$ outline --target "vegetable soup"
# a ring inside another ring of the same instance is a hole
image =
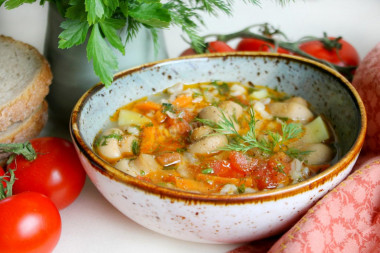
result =
[[[135,101],[119,109],[110,119],[109,127],[98,134],[94,143],[94,149],[98,155],[120,170],[130,175],[155,184],[180,190],[209,194],[241,194],[282,187],[302,181],[322,171],[330,166],[336,154],[336,139],[331,127],[322,115],[315,115],[308,102],[300,97],[296,97],[262,86],[256,86],[234,82],[229,83],[218,81],[188,85],[178,84],[152,96]]]

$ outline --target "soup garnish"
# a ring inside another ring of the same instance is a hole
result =
[[[284,93],[262,86],[251,86],[236,82],[215,82],[187,85],[179,84],[154,95],[137,100],[119,109],[111,118],[109,126],[98,134],[94,143],[94,149],[101,157],[118,169],[132,176],[162,186],[186,191],[209,194],[240,194],[278,188],[305,180],[329,167],[334,159],[336,152],[334,145],[336,141],[335,136],[326,119],[320,115],[314,115],[308,102],[300,97],[292,97]]]

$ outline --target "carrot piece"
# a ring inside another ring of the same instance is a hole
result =
[[[209,191],[209,186],[203,182],[197,181],[192,179],[177,177],[175,177],[175,184],[177,188],[187,191],[194,191],[201,192],[205,193]]]
[[[187,94],[182,94],[178,96],[177,96],[175,100],[174,100],[172,104],[178,107],[187,107],[192,104],[192,100],[193,100],[192,96],[186,95]]]
[[[154,115],[154,119],[159,123],[161,123],[165,121],[167,117],[161,110],[157,110],[155,114]]]
[[[144,100],[146,101],[140,101],[135,104],[134,107],[141,111],[145,112],[153,110],[153,111],[157,111],[161,109],[162,106],[159,104],[152,101]]]
[[[239,179],[235,178],[221,177],[213,175],[207,174],[201,174],[201,173],[196,175],[196,179],[200,181],[209,182],[209,181],[213,182],[213,184],[221,185],[230,184],[239,185],[240,181]]]
[[[239,186],[243,184],[247,186],[247,187],[251,187],[253,183],[252,178],[249,177],[241,179],[239,178],[223,177],[207,174],[201,174],[201,173],[196,175],[196,180],[207,182],[211,182],[215,185],[224,186],[222,185],[229,184],[233,184],[237,186]]]
[[[181,161],[181,155],[177,152],[165,152],[167,153],[163,153],[156,156],[156,159],[161,165],[166,166],[167,166],[178,163]]]
[[[156,135],[157,131],[156,127],[152,126],[148,126],[150,127],[145,127],[142,129],[141,138],[140,148],[140,152],[143,153],[149,154],[154,152],[157,148],[158,147],[158,143],[156,141]]]

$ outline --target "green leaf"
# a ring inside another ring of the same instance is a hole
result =
[[[119,0],[103,0],[104,5],[108,7],[112,12],[116,10],[117,7],[119,7]]]
[[[99,20],[104,17],[105,11],[104,6],[102,1],[100,0],[85,0],[85,9],[87,12],[87,20],[89,24],[93,24],[98,20]]]
[[[67,8],[65,15],[65,17],[69,19],[76,20],[85,21],[87,16],[85,11],[85,7],[84,2],[80,1],[70,1],[70,7]]]
[[[26,142],[24,143],[0,143],[0,153],[10,153],[18,155],[23,155],[25,159],[26,159],[29,161],[36,159],[37,155],[35,151],[30,142]]]
[[[124,20],[114,19],[106,19],[103,21],[99,22],[102,31],[111,45],[117,49],[122,53],[124,54],[125,53],[125,49],[123,44],[118,34],[117,35],[117,30],[125,26],[125,22]]]
[[[83,44],[85,40],[89,29],[88,23],[86,21],[72,20],[67,20],[63,22],[62,22],[61,26],[64,30],[59,36],[59,48],[63,49],[65,48],[69,48],[75,45]]]
[[[0,0],[0,6],[1,8],[2,4],[7,0]]]
[[[87,54],[88,60],[93,60],[93,64],[95,72],[102,82],[107,86],[111,85],[113,78],[113,72],[118,69],[118,63],[115,55],[111,48],[107,44],[103,37],[102,38],[98,23],[93,26],[93,27],[87,46]]]
[[[157,28],[165,28],[169,26],[171,21],[170,11],[166,8],[160,3],[141,3],[141,4],[134,8],[130,10],[129,11],[129,15],[138,21],[146,25],[148,25]]]
[[[5,4],[5,8],[8,9],[13,9],[18,7],[22,5],[22,4],[29,3],[33,3],[37,0],[8,0]],[[2,1],[1,3],[0,1],[0,5],[5,2],[6,1]]]
[[[120,10],[125,17],[128,17],[129,13],[129,7],[126,1],[123,1],[119,3]]]

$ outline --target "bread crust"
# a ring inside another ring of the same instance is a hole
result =
[[[18,143],[27,141],[38,136],[44,127],[47,121],[48,117],[48,103],[44,100],[41,105],[36,107],[35,111],[26,119],[22,122],[17,123],[6,130],[7,131],[0,132],[0,143]]]
[[[32,112],[40,105],[47,95],[49,91],[49,86],[52,81],[52,73],[48,62],[43,55],[40,54],[37,49],[30,45],[16,40],[10,37],[0,35],[0,40],[4,40],[12,43],[16,43],[23,46],[28,50],[32,51],[35,56],[39,59],[41,63],[41,67],[34,77],[31,83],[27,85],[23,91],[16,97],[11,101],[6,104],[0,105],[0,131],[3,131],[13,124],[24,120],[31,115]]]

